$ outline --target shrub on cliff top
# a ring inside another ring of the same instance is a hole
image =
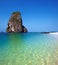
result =
[[[11,14],[16,14],[21,15],[21,13],[19,12],[14,12]]]

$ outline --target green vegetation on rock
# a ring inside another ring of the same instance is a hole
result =
[[[16,14],[21,15],[21,13],[19,12],[14,12],[11,14]]]

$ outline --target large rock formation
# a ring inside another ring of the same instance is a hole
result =
[[[7,26],[6,32],[27,32],[27,28],[26,30],[25,26],[23,26],[22,19],[20,12],[13,12],[10,19],[8,23],[8,28]]]

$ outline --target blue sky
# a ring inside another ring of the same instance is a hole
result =
[[[22,16],[23,22],[24,26],[25,25],[29,32],[42,32],[46,31],[44,32],[49,31],[58,31],[58,0],[0,0],[0,31],[4,31],[5,32],[8,22],[12,12],[19,11],[20,11]]]

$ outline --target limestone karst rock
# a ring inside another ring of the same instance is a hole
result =
[[[27,32],[27,28],[25,28],[24,24],[23,26],[21,14],[20,12],[13,12],[8,23],[8,28],[7,26],[6,32]]]

